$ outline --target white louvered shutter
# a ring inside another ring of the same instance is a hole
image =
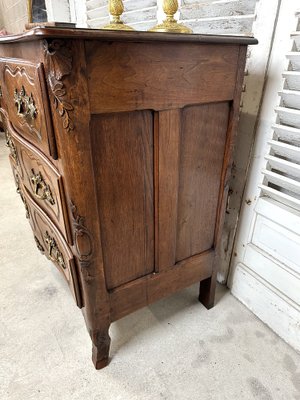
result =
[[[281,0],[262,103],[258,120],[256,136],[247,185],[245,189],[243,203],[232,261],[230,284],[233,294],[294,348],[300,352],[300,182],[300,19],[295,19],[296,2],[292,0]],[[297,31],[292,34],[292,42],[289,38],[294,25]]]
[[[123,21],[127,24],[131,26],[136,30],[147,30],[154,26],[157,22],[157,0],[123,0],[125,10],[122,16]],[[86,0],[87,14],[87,23],[89,28],[99,28],[109,23],[110,19],[108,8],[108,0]]]
[[[264,180],[261,186],[262,194],[272,198],[300,211],[300,30],[292,34],[293,42],[293,47],[291,52],[287,53],[288,65],[288,70],[283,73],[284,81],[283,89],[279,92],[280,100],[279,106],[275,108],[277,119],[276,123],[272,127],[274,131],[273,138],[268,141],[270,148],[269,154],[265,158],[267,162],[266,168],[262,171],[264,175]]]

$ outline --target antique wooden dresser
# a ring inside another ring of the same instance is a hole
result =
[[[110,346],[109,327],[111,323],[134,311],[195,282],[200,281],[199,300],[208,308],[213,307],[218,261],[218,248],[226,204],[234,141],[238,118],[247,46],[257,42],[252,38],[240,37],[46,28],[36,28],[23,34],[0,39],[0,111],[10,152],[10,160],[18,191],[25,206],[25,213],[31,226],[38,249],[55,264],[65,278],[78,307],[82,309],[93,344],[93,361],[97,369],[107,366]]]

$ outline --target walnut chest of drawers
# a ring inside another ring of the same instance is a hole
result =
[[[196,282],[200,282],[199,300],[208,308],[213,307],[221,229],[225,211],[246,55],[247,45],[256,43],[255,38],[216,36],[37,28],[20,35],[2,38],[0,42],[0,111],[10,152],[10,160],[18,191],[23,201],[38,249],[52,261],[65,278],[77,305],[82,309],[93,346],[93,360],[96,368],[103,368],[108,363],[110,339],[108,331],[111,323],[135,310]]]

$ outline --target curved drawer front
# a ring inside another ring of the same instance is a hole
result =
[[[21,179],[18,171],[17,166],[13,157],[12,154],[10,154],[9,159],[11,165],[14,178],[16,187],[16,191],[20,196],[25,208],[26,217],[28,220],[30,216],[29,211],[25,197],[24,197],[21,183]]]
[[[36,202],[48,215],[58,227],[70,244],[72,244],[68,221],[68,216],[65,204],[65,200],[62,180],[61,176],[55,167],[44,157],[42,153],[37,150],[31,145],[15,135],[11,133],[10,137],[11,149],[15,149],[16,153],[16,158],[18,161],[20,169],[20,175],[24,184],[31,195]]]
[[[10,161],[13,162],[13,163],[16,168],[19,164],[19,161],[16,147],[13,140],[11,135],[9,132],[9,131],[5,125],[4,123],[5,138],[6,144],[6,145],[10,150]]]
[[[8,60],[0,58],[1,84],[1,91],[2,95],[1,102],[1,106],[6,109],[12,124],[18,133],[41,149],[44,153],[56,158],[56,149],[49,110],[47,94],[42,64],[34,64],[20,60]]]
[[[74,298],[78,307],[81,307],[81,299],[74,257],[69,247],[58,230],[45,214],[35,203],[28,194],[26,188],[20,186],[19,189],[21,191],[26,207],[29,219],[29,221],[33,231],[35,240],[38,248],[48,259],[52,261],[59,270],[64,276],[67,281]]]

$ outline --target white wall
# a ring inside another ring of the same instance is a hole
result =
[[[2,21],[2,27],[6,29],[7,32],[12,33],[19,33],[24,31],[25,25],[28,21],[27,4],[27,0],[0,0],[0,14]]]

